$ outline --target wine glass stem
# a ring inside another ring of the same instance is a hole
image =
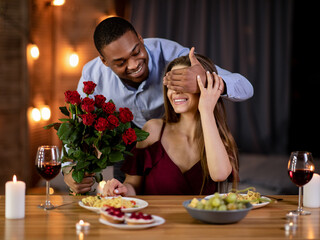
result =
[[[50,185],[49,181],[46,181],[46,205],[49,206],[50,204]]]
[[[302,212],[302,188],[303,187],[299,186],[299,193],[298,208],[298,212]]]

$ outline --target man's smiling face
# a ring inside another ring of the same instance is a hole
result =
[[[148,61],[149,61],[147,52],[144,46],[143,38],[139,35],[137,36],[133,31],[128,31],[118,39],[105,46],[102,50],[103,57],[101,59],[105,65],[111,68],[122,80],[130,85],[135,85],[139,84],[148,78],[149,73],[148,66]]]

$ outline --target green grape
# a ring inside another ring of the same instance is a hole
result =
[[[226,198],[225,200],[229,203],[233,203],[236,202],[237,198],[237,194],[235,193],[229,193]]]
[[[204,209],[204,204],[203,203],[199,201],[196,206],[197,209]]]
[[[219,198],[214,197],[210,199],[211,201],[212,208],[213,207],[218,207],[219,206],[221,202]]]
[[[230,210],[236,210],[237,208],[237,204],[235,203],[228,203],[227,205],[227,209]]]
[[[224,204],[222,205],[220,205],[218,209],[218,211],[226,211],[227,210],[227,206]]]
[[[209,201],[206,201],[204,208],[206,210],[211,210],[212,208],[212,207]]]

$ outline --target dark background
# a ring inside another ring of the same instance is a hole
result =
[[[320,142],[319,138],[320,130],[320,119],[319,117],[320,109],[319,88],[320,90],[319,58],[320,54],[319,47],[320,40],[319,33],[319,13],[316,7],[306,3],[306,1],[296,0],[294,2],[293,22],[292,45],[291,79],[292,79],[291,90],[290,122],[289,133],[289,142],[288,151],[293,150],[304,150],[311,151],[313,155],[319,158],[320,154]]]

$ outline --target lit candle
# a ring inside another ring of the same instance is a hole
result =
[[[310,182],[303,186],[303,205],[304,207],[315,208],[319,208],[320,206],[320,175],[315,173],[314,173],[312,178]]]
[[[289,214],[286,214],[287,219],[289,223],[297,224],[296,223],[299,215],[295,213],[291,212],[287,213]]]
[[[85,222],[82,220],[81,220],[77,223],[76,224],[76,229],[79,231],[86,231],[90,229],[90,224],[89,222]]]
[[[17,219],[24,218],[25,216],[25,194],[26,186],[25,182],[21,181],[17,181],[16,175],[13,176],[13,181],[10,181],[6,182],[5,187],[5,214],[6,218],[11,219]]]
[[[97,187],[97,193],[103,196],[104,196],[103,191],[104,187],[106,183],[106,181],[102,180],[104,181],[100,181]]]

